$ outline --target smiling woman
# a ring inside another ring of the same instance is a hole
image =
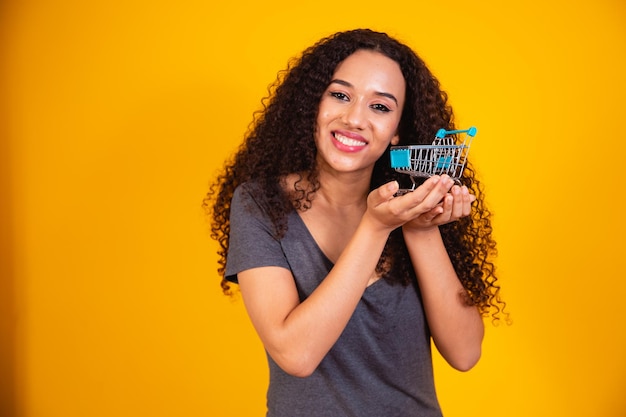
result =
[[[338,65],[333,79],[324,93],[319,105],[319,113],[316,124],[316,145],[318,153],[317,164],[327,163],[329,168],[342,171],[341,163],[346,164],[345,170],[357,170],[358,177],[367,181],[375,163],[390,144],[398,144],[398,127],[404,102],[405,90],[405,82],[399,66],[396,62],[380,53],[366,50],[359,50]],[[366,169],[365,173],[360,172],[359,168]]]
[[[490,258],[496,244],[491,238],[490,213],[484,208],[478,180],[470,167],[458,186],[449,176],[434,176],[406,195],[394,196],[398,188],[396,172],[388,165],[390,145],[428,143],[438,129],[453,129],[453,116],[445,94],[423,61],[408,47],[383,33],[360,29],[333,34],[310,47],[277,81],[263,113],[256,119],[241,148],[208,193],[204,202],[212,217],[213,236],[220,242],[222,286],[227,294],[238,283],[248,314],[269,356],[268,416],[379,416],[383,415],[440,416],[441,412],[435,392],[431,355],[431,339],[451,367],[464,371],[474,367],[480,356],[484,329],[482,315],[500,319],[502,306]]]

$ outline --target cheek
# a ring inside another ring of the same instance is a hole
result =
[[[329,130],[329,126],[333,121],[333,113],[326,108],[320,107],[316,118],[315,127],[315,131],[316,135],[321,134],[327,134],[328,128]]]
[[[323,97],[320,101],[318,105],[318,118],[324,117],[328,115],[329,109],[329,105],[328,101],[326,97]]]
[[[331,117],[331,108],[322,102],[319,107],[318,110],[317,119],[318,123],[327,120]]]
[[[384,132],[385,135],[391,138],[395,136],[396,135],[398,131],[399,123],[394,121],[395,122],[387,123],[383,126],[381,126],[381,132]]]
[[[327,118],[327,113],[321,106],[318,111],[318,113],[316,117],[316,129],[319,129],[320,126],[323,125],[324,120]]]
[[[321,111],[317,116],[315,122],[315,133],[318,134],[324,124],[324,115]]]

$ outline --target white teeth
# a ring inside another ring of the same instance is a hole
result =
[[[352,139],[339,134],[335,134],[334,136],[336,140],[337,140],[341,143],[347,146],[365,146],[364,142]]]

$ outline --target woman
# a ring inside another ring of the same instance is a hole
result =
[[[482,317],[491,312],[497,320],[502,306],[490,257],[495,250],[489,218],[473,169],[467,168],[459,186],[447,176],[430,177],[411,193],[396,197],[399,185],[389,163],[390,145],[429,144],[439,128],[453,129],[453,113],[437,80],[411,49],[383,33],[363,29],[337,33],[316,43],[281,73],[233,161],[229,162],[203,202],[212,214],[212,236],[220,242],[222,288],[229,294],[232,283],[238,283],[247,312],[267,351],[270,370],[267,416],[441,416],[433,381],[430,339],[450,365],[465,372],[474,366],[480,357],[484,328]]]

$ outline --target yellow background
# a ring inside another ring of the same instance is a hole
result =
[[[247,319],[241,302],[221,296],[216,271],[215,242],[210,241],[200,202],[214,173],[240,140],[269,83],[292,56],[321,37],[338,30],[364,26],[386,31],[412,45],[431,67],[451,96],[460,127],[476,124],[478,131],[471,153],[483,179],[499,245],[498,272],[514,322],[513,326],[488,326],[481,363],[467,374],[453,371],[435,357],[437,387],[445,416],[625,416],[626,412],[624,224],[626,5],[622,0],[566,1],[333,1],[152,1],[6,0],[1,7],[0,173],[2,246],[0,299],[3,415],[24,417],[263,416],[267,373],[264,353]]]

